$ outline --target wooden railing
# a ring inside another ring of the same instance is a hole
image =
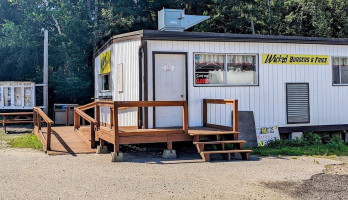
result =
[[[90,134],[91,148],[95,148],[95,126],[97,123],[97,121],[93,118],[91,117],[79,108],[74,108],[74,129],[76,130],[80,128],[81,122],[80,124],[80,119],[82,118],[90,123]]]
[[[218,128],[228,130],[232,130],[238,132],[238,100],[234,99],[203,99],[203,125],[207,127]],[[208,120],[208,111],[207,104],[218,104],[233,105],[232,127],[225,126],[213,124],[208,123],[207,118]]]
[[[51,127],[53,123],[53,121],[39,108],[34,106],[33,111],[34,130],[34,132],[38,137],[46,150],[50,150],[51,148],[51,137],[52,131]],[[44,135],[41,130],[42,126],[42,123],[46,123],[47,124],[46,137]]]
[[[113,104],[113,118],[115,139],[114,144],[114,152],[119,152],[119,144],[118,139],[119,141],[120,128],[118,120],[118,116],[119,110],[123,109],[121,110],[132,108],[138,108],[138,112],[140,107],[154,107],[181,106],[183,109],[183,125],[182,129],[185,134],[188,134],[188,106],[187,101],[114,101]],[[170,134],[172,130],[168,129],[168,134]],[[141,129],[145,131],[147,130],[145,129]],[[139,116],[139,111],[138,113],[138,118]]]
[[[6,124],[14,124],[29,123],[33,123],[33,117],[32,119],[33,113],[34,112],[19,112],[15,113],[0,113],[0,116],[2,116],[2,120],[0,120],[0,122],[3,126],[4,131],[6,132]],[[24,116],[28,118],[23,118]],[[8,118],[9,117],[11,118]]]
[[[183,108],[183,129],[187,134],[188,132],[188,112],[187,101],[115,101],[113,106],[115,112],[113,113],[114,117],[114,121],[115,127],[118,126],[118,121],[115,117],[120,110],[124,110],[132,108],[137,108],[138,110],[138,119],[139,117],[139,108],[144,107],[154,107],[173,106],[182,106]]]

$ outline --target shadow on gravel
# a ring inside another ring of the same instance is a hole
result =
[[[301,199],[347,199],[348,195],[348,175],[337,174],[330,172],[330,174],[326,173],[322,173],[314,175],[309,179],[302,182],[288,182],[290,181],[276,182],[264,183],[265,186],[271,189],[281,191],[290,195],[291,197]],[[336,168],[345,168],[345,165],[330,165]]]

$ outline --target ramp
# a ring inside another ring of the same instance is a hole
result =
[[[51,142],[51,149],[47,151],[47,154],[51,155],[68,154],[80,154],[95,153],[96,151],[97,150],[91,148],[90,141],[89,141],[82,135],[79,132],[75,131],[73,126],[62,126],[60,127],[52,127]],[[47,137],[47,128],[42,127],[42,133],[45,138]]]

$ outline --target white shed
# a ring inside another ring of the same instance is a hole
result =
[[[312,131],[348,130],[348,117],[346,104],[348,97],[348,39],[318,38],[279,36],[249,35],[240,34],[185,32],[171,32],[151,30],[143,30],[113,36],[95,55],[95,99],[110,99],[117,101],[187,100],[189,111],[189,127],[202,126],[202,102],[204,98],[219,99],[239,99],[239,111],[253,111],[256,127],[272,127],[277,126],[284,132],[314,130]],[[142,126],[150,128],[157,127],[180,126],[182,122],[181,110],[174,108],[158,108],[154,110],[149,108],[143,110],[139,119]],[[232,122],[230,110],[215,104],[208,112],[215,113],[210,121],[215,124],[230,126]],[[133,126],[137,124],[137,115],[135,111],[120,114],[120,121],[122,125]],[[101,110],[101,120],[105,119],[104,123],[109,123],[106,119],[110,112]]]

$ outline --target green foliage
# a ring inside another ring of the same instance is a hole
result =
[[[41,143],[37,137],[33,134],[26,134],[16,137],[7,138],[6,140],[8,145],[13,148],[30,148],[34,149],[43,150],[43,147]]]
[[[314,0],[310,1],[300,0],[269,0],[270,4],[268,8],[268,0],[236,0],[232,1],[216,0],[117,0],[85,0],[63,1],[41,0],[0,0],[0,7],[0,76],[0,81],[33,81],[37,83],[42,83],[43,56],[43,34],[42,29],[47,29],[49,33],[49,102],[85,103],[93,96],[94,73],[93,68],[93,53],[113,35],[143,29],[157,29],[157,11],[163,8],[185,8],[185,13],[199,15],[209,15],[210,19],[192,28],[192,31],[252,34],[251,23],[251,17],[254,21],[256,34],[290,35],[328,37],[348,37],[348,5],[345,0]]]
[[[324,144],[321,137],[319,135],[312,132],[304,134],[304,137],[290,141],[291,140],[274,140],[268,143],[268,145],[263,147],[257,147],[253,148],[254,154],[258,154],[262,156],[275,155],[289,155],[293,156],[310,155],[310,156],[317,155],[330,156],[328,155],[347,156],[348,154],[348,146],[344,144],[343,139],[342,141],[340,137],[337,133],[330,139],[328,143]]]

